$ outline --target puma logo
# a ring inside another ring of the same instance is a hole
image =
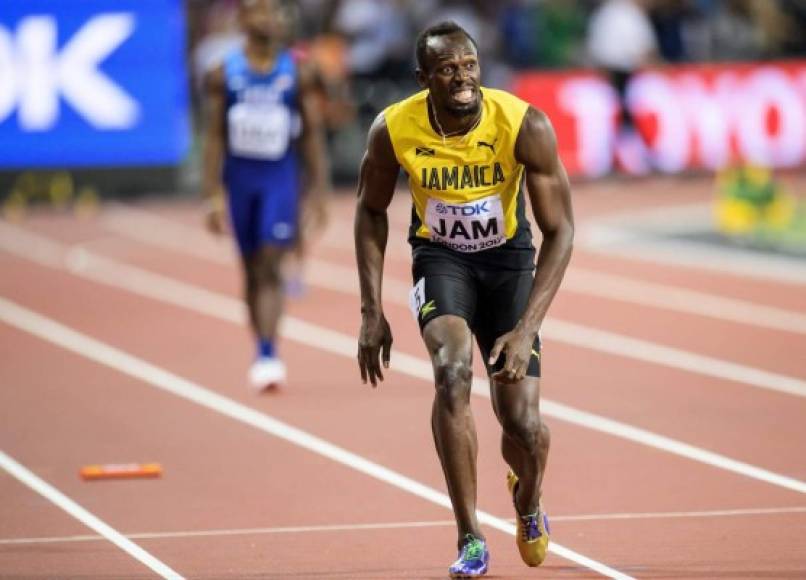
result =
[[[432,300],[422,306],[420,310],[420,317],[424,317],[429,314],[436,309],[435,300]]]
[[[485,147],[489,148],[495,155],[495,145],[497,141],[497,137],[491,142],[493,143],[484,142],[486,141],[479,140],[477,144],[480,147]]]

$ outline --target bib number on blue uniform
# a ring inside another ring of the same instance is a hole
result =
[[[504,217],[501,199],[497,194],[480,199],[460,204],[451,204],[435,198],[428,198],[425,220],[430,233],[430,239],[457,251],[469,253],[476,252],[502,245],[506,242]]]
[[[238,103],[232,106],[228,113],[229,143],[230,151],[233,155],[250,158],[269,160],[278,160],[285,155],[289,147],[291,132],[291,117],[289,109],[285,105],[275,103],[263,104]]]

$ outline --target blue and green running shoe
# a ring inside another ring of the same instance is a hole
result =
[[[449,573],[451,578],[471,578],[487,574],[490,555],[486,545],[486,542],[468,533],[460,551],[458,559],[450,566]]]

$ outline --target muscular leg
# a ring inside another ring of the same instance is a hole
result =
[[[459,548],[464,537],[468,533],[483,539],[476,516],[477,475],[476,471],[477,437],[470,405],[470,397],[472,373],[471,364],[472,350],[471,333],[464,319],[451,315],[445,315],[434,319],[425,326],[423,336],[431,358],[434,370],[436,391],[432,411],[432,428],[436,447],[446,480],[458,528]]]
[[[497,416],[503,428],[502,443],[502,453],[504,458],[518,477],[519,482],[515,500],[518,512],[523,515],[537,512],[550,442],[550,433],[547,426],[542,422],[539,409],[540,380],[534,377],[527,377],[517,385],[491,385],[493,404]]]
[[[245,290],[250,319],[255,334],[260,338],[274,340],[277,334],[278,323],[283,310],[284,302],[284,290],[281,267],[286,251],[285,247],[264,245],[256,252],[245,260]]]

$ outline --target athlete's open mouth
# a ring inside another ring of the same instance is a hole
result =
[[[451,96],[452,100],[459,104],[463,104],[464,105],[472,103],[475,97],[476,91],[471,87],[463,87],[458,89],[451,91]]]

